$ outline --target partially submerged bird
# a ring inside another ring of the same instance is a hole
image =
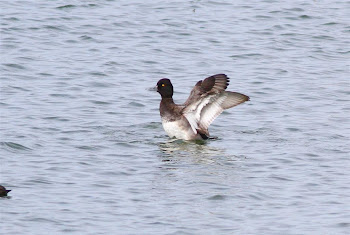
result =
[[[189,140],[200,140],[209,138],[209,134],[208,127],[224,110],[235,106],[249,100],[249,97],[243,94],[229,91],[225,91],[229,83],[229,78],[224,74],[217,74],[197,82],[185,103],[181,105],[175,104],[173,100],[173,87],[171,81],[168,79],[164,78],[158,81],[157,86],[157,92],[159,92],[162,98],[160,105],[160,112],[162,123],[164,129],[170,137],[174,137],[178,139]]]
[[[12,191],[11,190],[7,190],[6,188],[1,185],[0,186],[0,197],[3,197],[7,196],[8,192]]]

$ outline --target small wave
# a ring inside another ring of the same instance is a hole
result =
[[[18,64],[4,64],[5,66],[18,69],[27,69],[23,66]]]
[[[226,196],[224,195],[217,194],[217,195],[212,196],[207,199],[209,200],[225,200]]]
[[[141,103],[133,101],[129,103],[130,106],[137,107],[144,107],[145,105]]]
[[[69,5],[65,5],[57,7],[55,8],[57,9],[71,9],[76,7],[76,5],[68,4]]]
[[[10,150],[14,150],[29,151],[33,149],[30,148],[17,143],[11,142],[0,142],[0,145],[4,147],[6,149]]]

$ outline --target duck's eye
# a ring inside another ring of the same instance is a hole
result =
[[[164,85],[166,84],[162,84],[162,87],[166,86]]]

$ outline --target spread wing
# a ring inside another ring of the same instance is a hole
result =
[[[199,129],[203,130],[207,130],[210,125],[224,110],[238,105],[244,102],[249,100],[249,97],[243,94],[235,92],[226,91],[214,96],[213,96],[208,104],[202,108],[200,115],[199,125]]]
[[[183,112],[190,124],[194,133],[197,133],[197,130],[201,130],[204,134],[209,135],[208,130],[209,125],[214,121],[216,117],[220,115],[224,110],[232,107],[249,100],[249,97],[239,93],[233,92],[224,92],[229,83],[229,78],[224,74],[218,74],[207,78],[203,81],[199,81],[192,90],[190,95],[184,104],[185,108],[184,108]]]
[[[211,94],[215,93],[219,93],[225,90],[229,84],[229,78],[224,74],[216,74],[218,75],[214,75],[207,78],[203,81],[198,81],[192,90],[189,97],[183,105],[186,106],[190,106],[198,102],[203,94],[211,93]]]

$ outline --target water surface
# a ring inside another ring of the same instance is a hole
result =
[[[1,198],[1,230],[9,234],[64,234],[347,234],[350,228],[349,143],[350,132],[349,113],[350,109],[349,58],[349,1],[235,1],[231,3],[227,1],[88,1],[21,1],[1,2],[1,148],[0,157],[1,165],[0,184],[12,190],[9,198]],[[231,79],[229,90],[250,95],[251,101],[224,112],[208,130],[219,139],[200,143],[170,140],[162,129],[158,109],[160,96],[151,89],[161,77],[171,78],[175,88],[175,101],[181,103],[186,99],[193,85],[199,80],[216,73],[226,73]]]

